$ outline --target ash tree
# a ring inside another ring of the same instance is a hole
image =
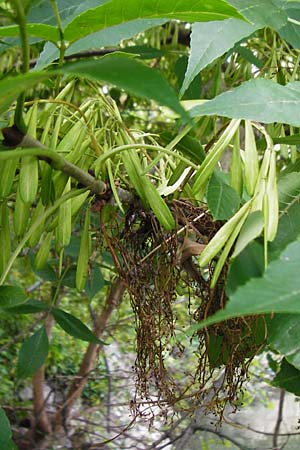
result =
[[[271,362],[274,373],[273,385],[299,395],[299,336],[300,290],[298,273],[300,260],[299,227],[300,165],[298,147],[300,143],[299,23],[300,3],[283,0],[252,2],[242,0],[218,1],[129,1],[73,1],[71,5],[61,0],[0,1],[1,68],[0,93],[1,132],[0,167],[0,312],[8,322],[25,324],[16,337],[8,326],[8,342],[17,354],[11,375],[17,388],[32,378],[33,394],[26,448],[36,448],[40,439],[67,428],[74,414],[74,405],[83,392],[97,365],[97,355],[123,334],[116,323],[112,332],[108,331],[116,319],[132,313],[130,339],[134,341],[135,361],[132,373],[136,393],[130,405],[134,420],[143,414],[144,402],[150,402],[164,411],[204,408],[217,414],[221,422],[226,404],[235,405],[242,393],[252,359],[262,351],[271,350],[279,356]],[[51,336],[56,329],[71,336],[74,348],[85,349],[73,380],[66,385],[64,399],[49,410],[43,386],[50,372]],[[21,442],[17,432],[13,439],[8,422],[16,419],[5,403],[0,416],[1,448],[14,449]]]

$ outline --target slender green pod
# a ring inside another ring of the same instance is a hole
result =
[[[244,180],[246,189],[249,195],[253,195],[255,189],[258,176],[259,167],[258,156],[255,137],[251,121],[245,119],[245,141],[244,164]]]
[[[235,133],[233,144],[232,157],[230,165],[230,184],[232,188],[236,190],[236,191],[242,197],[243,185],[243,178],[242,163],[240,145],[240,134],[239,129]]]
[[[135,150],[128,150],[122,154],[122,160],[126,170],[128,176],[138,195],[146,207],[147,203],[148,204],[143,182],[141,175],[142,169],[138,156]]]
[[[250,200],[244,204],[236,214],[224,225],[220,229],[206,247],[201,254],[199,258],[199,262],[200,266],[204,266],[208,264],[219,252],[227,243],[230,238],[235,232],[236,228],[240,226],[241,222],[243,224],[247,217],[251,206],[252,200]]]
[[[88,190],[85,192],[84,192],[77,196],[71,199],[71,214],[72,218],[77,215],[77,214],[86,200],[90,193]]]
[[[84,289],[86,282],[87,277],[88,269],[89,258],[91,253],[91,243],[90,220],[90,210],[91,209],[87,208],[85,216],[84,224],[81,236],[80,247],[77,263],[76,274],[76,288],[80,291]]]
[[[44,206],[48,206],[49,204],[54,202],[55,196],[55,189],[52,176],[53,172],[52,167],[47,164],[43,168],[41,175],[41,200]]]
[[[67,153],[68,155],[78,147],[80,148],[81,144],[85,137],[86,131],[86,125],[82,118],[74,124],[64,136],[60,142],[57,147],[57,151],[60,152]]]
[[[236,225],[234,229],[228,239],[220,256],[214,269],[213,276],[211,280],[211,287],[212,289],[215,285],[219,277],[227,258],[232,247],[237,238],[238,235],[248,216],[246,212],[240,219],[240,220]]]
[[[1,175],[0,192],[0,199],[2,198],[6,198],[11,193],[12,187],[14,181],[16,169],[19,162],[17,158],[12,158],[12,159],[4,161],[0,161],[0,171]]]
[[[278,226],[279,216],[279,206],[277,185],[276,168],[276,155],[274,149],[271,154],[270,161],[270,165],[265,195],[266,195],[267,221],[266,237],[268,241],[273,241],[276,235]]]
[[[37,194],[38,188],[38,181],[39,173],[38,158],[35,156],[26,156],[21,159],[20,167],[19,184],[20,193],[22,200],[26,203],[30,203],[34,202]],[[35,103],[29,112],[28,134],[35,138],[36,138],[37,114],[37,103]]]
[[[167,205],[157,191],[155,187],[145,175],[141,175],[142,171],[142,167],[137,154],[132,150],[130,150],[122,154],[123,161],[131,182],[145,206],[150,206],[162,226],[167,230],[175,229],[175,221]]]
[[[89,194],[89,193],[88,189],[87,191],[83,192],[78,195],[74,196],[71,200],[71,213],[72,219],[76,216],[82,206],[87,198]],[[58,225],[58,216],[57,214],[47,228],[47,232],[53,231]]]
[[[39,241],[44,230],[44,223],[42,222],[35,230],[31,235],[27,243],[28,243],[29,247],[34,247]],[[29,226],[33,226],[31,225],[43,214],[45,210],[45,206],[43,204],[41,200],[40,200],[36,206],[33,212],[30,222]]]
[[[18,185],[18,187],[15,204],[15,208],[14,212],[13,217],[14,230],[17,237],[22,237],[24,234],[28,226],[29,217],[30,213],[31,205],[30,203],[24,202],[20,194],[20,188]]]
[[[45,237],[44,237],[38,250],[35,256],[34,263],[36,270],[40,270],[46,265],[47,261],[48,261],[52,243],[53,236],[53,232],[48,232],[50,233],[46,233]]]
[[[62,125],[63,119],[63,108],[61,107],[59,111],[58,115],[56,119],[53,131],[50,142],[50,145],[49,145],[52,150],[56,150],[58,143],[60,130]]]
[[[59,207],[58,218],[58,223],[55,232],[55,239],[56,249],[59,253],[63,247],[67,246],[70,242],[72,229],[72,217],[71,204],[71,200],[67,200]],[[64,190],[63,195],[67,193],[71,190],[71,182],[70,177]]]
[[[212,174],[220,158],[237,131],[241,120],[233,119],[230,123],[217,142],[207,155],[196,174],[192,190],[193,195],[197,198],[197,196],[201,189],[203,185],[205,185],[208,179]]]
[[[19,188],[21,197],[24,203],[28,203],[31,204],[36,198],[37,193],[38,189],[38,161],[37,157],[33,156],[27,156],[21,158],[20,170],[19,181]]]
[[[267,181],[270,167],[270,163],[271,155],[273,151],[273,144],[272,140],[263,127],[257,125],[255,125],[259,130],[259,131],[263,133],[266,139],[267,143],[267,147],[264,154],[259,171],[253,196],[252,212],[259,210],[263,211],[264,207],[264,200],[266,188]]]
[[[6,202],[2,202],[4,203],[0,203],[0,273],[1,275],[8,262],[10,257],[11,251],[10,223],[9,222],[9,209]]]

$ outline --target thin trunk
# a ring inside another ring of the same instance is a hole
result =
[[[45,367],[44,365],[36,371],[33,377],[32,383],[33,387],[33,404],[35,423],[35,430],[38,430],[45,434],[48,434],[52,432],[52,426],[49,417],[45,408],[47,399],[46,400],[44,395],[45,375]],[[47,335],[50,342],[50,340],[54,321],[52,315],[49,315],[46,320],[46,324],[45,324]]]
[[[80,396],[88,380],[91,371],[93,370],[98,352],[102,345],[90,343],[88,346],[83,358],[79,371],[70,388],[65,403],[61,405],[54,419],[55,427],[59,427],[66,423],[70,415],[71,408]],[[114,309],[119,305],[125,290],[125,284],[122,280],[118,278],[111,287],[110,291],[108,295],[103,309],[97,317],[95,322],[94,333],[99,339],[102,336],[106,328],[109,319]]]
[[[279,445],[278,440],[280,429],[281,424],[283,419],[283,407],[284,403],[285,393],[284,389],[281,389],[280,392],[280,396],[278,410],[278,414],[276,423],[274,431],[273,440],[273,450],[279,450]]]

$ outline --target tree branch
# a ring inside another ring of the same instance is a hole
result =
[[[16,13],[16,21],[19,27],[23,61],[22,62],[22,73],[25,73],[29,71],[30,63],[30,49],[28,36],[27,32],[26,21],[26,17],[23,2],[22,0],[15,0],[11,3],[13,3]],[[21,92],[21,93],[18,97],[15,112],[14,118],[14,122],[19,129],[25,132],[26,128],[23,117],[23,109],[25,98],[25,92]]]
[[[284,389],[281,389],[280,392],[277,421],[276,422],[273,437],[273,450],[279,450],[279,447],[278,440],[280,428],[283,417],[283,407],[284,403],[285,393]]]
[[[83,186],[87,187],[92,193],[100,195],[104,194],[106,192],[107,188],[106,184],[102,181],[94,177],[87,172],[81,169],[63,158],[57,153],[47,147],[29,135],[25,135],[15,126],[11,127],[2,129],[2,131],[4,138],[4,144],[10,147],[23,147],[19,150],[7,150],[0,152],[0,160],[5,160],[13,158],[18,158],[29,155],[36,156],[50,165],[53,169],[58,170],[75,179]]]
[[[74,380],[67,395],[67,398],[64,404],[60,406],[54,420],[55,426],[58,427],[62,425],[63,420],[67,420],[72,406],[80,396],[88,380],[89,374],[93,369],[97,354],[98,351],[101,346],[99,344],[91,343],[90,342],[85,353],[77,376]],[[120,303],[125,290],[125,283],[119,278],[117,278],[111,287],[103,309],[96,319],[94,334],[99,338],[102,336],[106,328],[107,323],[113,311]]]
[[[45,408],[47,399],[46,400],[44,395],[45,373],[45,364],[38,369],[34,375],[32,380],[33,392],[33,405],[35,421],[35,428],[41,431],[46,434],[50,434],[52,431],[52,426],[47,412]],[[51,339],[52,330],[54,322],[53,315],[49,314],[46,321],[46,330],[49,342]]]

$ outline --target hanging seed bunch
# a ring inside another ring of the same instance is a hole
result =
[[[137,380],[137,393],[141,398],[148,399],[154,396],[170,404],[178,403],[184,398],[189,397],[188,409],[199,407],[199,402],[204,403],[207,408],[221,415],[226,403],[235,401],[245,379],[251,358],[255,355],[260,342],[253,333],[253,323],[258,329],[261,325],[257,318],[245,319],[235,319],[211,326],[207,329],[198,331],[190,341],[182,342],[182,334],[176,334],[181,325],[177,326],[176,304],[178,297],[178,285],[182,288],[189,299],[186,309],[186,325],[201,321],[225,306],[226,302],[225,287],[226,263],[215,287],[210,287],[215,261],[213,261],[204,269],[199,268],[196,257],[218,231],[222,224],[214,221],[208,212],[201,206],[196,206],[185,200],[174,200],[169,206],[176,223],[175,231],[165,232],[152,212],[145,210],[139,203],[129,206],[120,238],[113,239],[112,247],[116,249],[119,256],[119,271],[127,286],[135,316],[137,353],[135,365]],[[169,365],[170,354],[180,357],[190,354],[189,345],[198,340],[193,356],[195,364],[185,378],[177,379]],[[222,380],[207,403],[206,394],[209,385],[222,372]],[[183,400],[183,408],[187,407]]]
[[[172,383],[165,368],[164,360],[167,346],[174,333],[175,320],[173,312],[173,304],[176,298],[176,285],[179,279],[179,271],[177,265],[177,257],[178,241],[175,233],[165,233],[152,213],[134,206],[129,209],[122,239],[117,242],[122,260],[122,276],[126,281],[136,319],[137,349],[136,367],[139,391],[147,398],[149,385],[154,383],[158,391],[165,393],[169,399],[171,395]]]
[[[246,122],[245,150],[243,157],[254,170],[245,174],[244,182],[239,176],[242,162],[239,138],[240,120],[232,119],[219,137],[198,169],[189,164],[195,171],[192,187],[188,191],[194,202],[175,199],[167,203],[158,190],[163,188],[158,177],[152,177],[148,161],[153,161],[147,152],[160,151],[158,162],[162,156],[167,159],[171,156],[159,146],[145,144],[143,136],[134,137],[122,124],[120,120],[116,120],[114,138],[118,147],[110,149],[97,159],[97,168],[111,170],[111,187],[116,186],[115,203],[119,204],[117,185],[119,179],[131,193],[135,191],[136,201],[130,203],[123,222],[107,222],[106,240],[120,275],[126,282],[135,316],[137,356],[135,366],[137,382],[137,394],[143,399],[152,400],[155,396],[160,403],[175,404],[184,408],[198,408],[200,404],[221,416],[225,406],[229,402],[234,404],[247,377],[249,363],[264,342],[265,336],[264,320],[255,317],[230,320],[197,331],[191,339],[184,334],[184,328],[204,320],[226,306],[225,281],[227,277],[228,259],[233,253],[238,254],[245,244],[245,240],[237,246],[240,235],[243,239],[243,226],[250,213],[260,210],[265,218],[265,242],[273,238],[276,223],[265,205],[276,205],[273,190],[274,179],[271,162],[275,160],[272,143],[263,129],[258,129],[266,135],[267,149],[260,164],[252,129],[254,124]],[[251,198],[224,224],[219,222],[200,204],[208,181],[225,149],[234,138],[235,145],[231,180],[240,181],[236,187],[240,192],[242,180]]]

